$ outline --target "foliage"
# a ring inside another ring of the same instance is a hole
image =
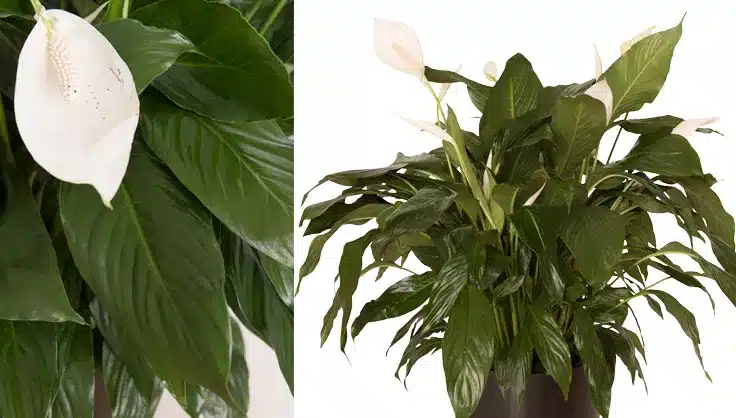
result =
[[[567,393],[572,368],[583,364],[596,409],[607,418],[614,372],[609,359],[619,357],[633,376],[643,378],[640,360],[645,358],[644,344],[638,333],[623,326],[634,298],[644,298],[661,317],[663,307],[678,321],[700,358],[700,339],[693,314],[657,285],[672,280],[707,293],[703,280],[713,280],[732,302],[736,303],[736,253],[734,249],[734,221],[711,188],[716,180],[702,170],[698,155],[684,136],[699,125],[670,115],[636,120],[628,116],[656,98],[668,73],[673,52],[681,34],[681,24],[638,41],[596,79],[577,84],[544,87],[527,59],[519,54],[510,58],[494,86],[483,85],[451,72],[424,68],[428,82],[466,84],[471,100],[482,114],[477,134],[462,130],[452,109],[436,97],[439,122],[423,128],[443,138],[443,147],[417,156],[399,155],[393,164],[383,168],[329,174],[319,183],[330,182],[347,187],[338,197],[304,208],[305,235],[315,235],[300,271],[300,279],[314,271],[326,241],[342,226],[376,221],[375,229],[346,245],[340,261],[337,295],[324,321],[323,340],[329,335],[338,312],[342,310],[341,347],[370,323],[415,312],[393,340],[410,337],[399,366],[409,371],[419,358],[441,349],[450,400],[458,417],[470,417],[480,399],[489,371],[493,370],[507,393],[519,400],[530,372],[540,367]],[[412,273],[365,306],[350,327],[352,297],[360,281],[371,269],[401,268],[411,254],[428,268],[423,274]],[[619,161],[599,160],[601,137],[611,128],[639,134],[637,144]],[[651,213],[670,213],[691,239],[691,247],[676,242],[658,243],[652,227]],[[692,240],[708,242],[721,266],[712,263],[692,249]],[[689,256],[702,268],[700,272],[687,271],[669,257],[673,254]],[[610,86],[611,103],[586,94],[604,81]],[[363,251],[369,247],[375,263],[362,266]],[[648,278],[654,269],[667,277],[656,282]]]
[[[248,374],[240,323],[274,349],[286,381],[293,391],[293,125],[293,1],[240,2],[232,5],[207,0],[111,1],[106,15],[97,17],[97,29],[109,40],[132,71],[141,102],[140,121],[126,178],[108,210],[91,186],[61,183],[32,161],[16,130],[12,101],[18,54],[34,23],[28,0],[0,0],[0,134],[4,145],[0,151],[0,408],[2,417],[92,417],[95,369],[105,382],[114,417],[152,417],[163,389],[168,388],[192,417],[246,416],[248,405]],[[82,17],[97,8],[102,1],[78,0],[46,3],[47,8],[65,6]]]

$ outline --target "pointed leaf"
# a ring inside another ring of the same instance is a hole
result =
[[[425,332],[445,318],[453,307],[460,293],[468,281],[468,269],[469,269],[467,257],[462,253],[456,253],[449,258],[440,271],[431,292],[424,316],[424,320],[418,333],[421,334]]]
[[[663,135],[657,133],[646,135],[641,135],[632,149],[616,166],[626,169],[631,169],[673,176],[692,176],[703,175],[700,159],[697,153],[686,139],[678,135]]]
[[[533,346],[547,372],[558,384],[565,398],[567,397],[572,375],[572,371],[570,351],[562,332],[550,314],[537,307],[531,307],[526,316],[526,323],[530,338]]]
[[[556,169],[559,174],[574,174],[583,160],[589,157],[592,151],[597,148],[607,124],[605,108],[601,102],[587,95],[582,95],[574,97],[564,97],[559,100],[552,111],[552,120],[551,127],[554,134],[552,149],[552,153]]]
[[[64,325],[68,330],[60,341],[59,352],[61,383],[50,410],[51,417],[67,417],[92,418],[94,410],[94,357],[93,352],[92,329],[86,326],[68,324]]]
[[[613,377],[605,358],[605,356],[601,342],[597,335],[593,321],[588,313],[584,309],[580,308],[574,310],[573,314],[574,332],[574,338],[575,344],[582,358],[583,364],[594,406],[603,417],[608,417],[609,410],[611,399],[611,389],[613,382]]]
[[[163,391],[163,385],[154,375],[150,375],[150,382],[153,389],[152,396],[150,400],[140,394],[133,378],[124,365],[115,355],[106,342],[103,346],[102,359],[102,370],[113,418],[153,418]]]
[[[450,313],[442,344],[442,354],[448,392],[456,417],[470,417],[474,411],[483,393],[486,381],[495,353],[495,320],[490,303],[481,290],[468,285],[460,294]]]

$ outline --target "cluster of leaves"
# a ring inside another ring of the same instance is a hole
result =
[[[0,0],[0,134],[5,143],[0,173],[0,417],[93,417],[93,386],[105,384],[113,417],[152,417],[164,388],[169,389],[192,417],[245,416],[248,405],[248,368],[245,360],[241,323],[273,348],[286,381],[293,390],[293,92],[291,73],[293,58],[293,2],[269,0],[228,4],[202,0],[135,1],[127,19],[118,19],[129,1],[113,1],[98,29],[111,42],[132,71],[141,102],[140,122],[126,176],[109,210],[90,186],[61,183],[42,170],[28,155],[15,127],[12,102],[17,59],[24,40],[34,25],[30,3],[25,0]],[[84,16],[100,5],[90,0],[47,3],[47,9],[69,4],[67,9]]]
[[[666,79],[674,50],[681,36],[681,25],[639,40],[598,78],[581,84],[543,86],[525,57],[518,54],[508,59],[503,73],[493,86],[482,85],[451,72],[425,68],[425,78],[434,83],[465,83],[471,100],[482,114],[477,135],[461,129],[451,107],[439,124],[451,138],[429,153],[413,156],[399,155],[393,164],[383,168],[342,172],[326,176],[320,183],[331,182],[347,187],[337,198],[305,207],[302,220],[310,220],[304,235],[315,234],[300,272],[300,279],[314,271],[326,241],[343,225],[360,225],[375,220],[377,226],[345,246],[339,263],[338,290],[324,320],[321,339],[327,340],[338,313],[342,311],[340,343],[344,350],[349,334],[355,337],[369,323],[416,312],[395,335],[392,345],[408,335],[410,339],[399,364],[409,372],[419,358],[441,349],[449,398],[458,417],[469,417],[478,405],[489,371],[493,370],[503,390],[518,403],[531,371],[541,368],[555,380],[566,397],[570,385],[572,367],[583,366],[595,406],[604,417],[608,416],[616,356],[627,366],[633,379],[643,377],[639,358],[646,360],[640,333],[624,327],[633,298],[644,298],[658,315],[663,316],[662,306],[676,319],[693,344],[698,358],[700,339],[693,314],[647,276],[652,269],[663,273],[667,278],[707,293],[701,279],[712,279],[732,302],[736,303],[736,254],[734,250],[734,221],[711,189],[715,178],[703,172],[698,155],[686,138],[671,131],[683,120],[673,116],[629,120],[626,116],[654,100]],[[362,277],[372,270],[401,269],[410,253],[429,269],[421,274],[412,272],[365,306],[350,325],[353,295]],[[600,140],[608,129],[622,129],[640,136],[625,158],[611,162],[598,161]],[[677,242],[658,245],[652,226],[651,213],[669,213],[692,239],[690,247]],[[609,120],[605,104],[583,92],[604,78],[614,96]],[[694,239],[709,242],[721,266],[712,263],[690,248]],[[699,272],[687,271],[671,260],[670,254],[688,255],[703,269]],[[369,246],[375,261],[365,267],[361,260]]]

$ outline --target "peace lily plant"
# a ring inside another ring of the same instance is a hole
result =
[[[285,379],[293,391],[293,86],[293,3],[289,1],[238,1],[174,0],[50,1],[0,0],[0,303],[0,417],[152,417],[164,389],[170,391],[192,417],[246,417],[250,384],[242,331],[243,326],[273,348]]]
[[[543,371],[555,381],[565,399],[570,389],[572,372],[582,366],[593,407],[607,418],[617,356],[635,377],[644,378],[639,361],[645,359],[644,341],[625,319],[635,316],[630,301],[643,298],[660,317],[665,310],[678,321],[700,360],[700,338],[693,314],[659,285],[664,282],[677,282],[710,295],[703,284],[712,279],[732,302],[736,302],[736,261],[733,220],[711,188],[716,180],[704,171],[690,140],[713,129],[702,127],[714,119],[685,120],[671,115],[635,119],[634,113],[655,99],[665,81],[683,24],[654,34],[652,30],[622,45],[620,57],[605,70],[598,56],[596,77],[578,84],[543,86],[529,61],[519,53],[509,59],[499,77],[492,62],[483,68],[491,85],[476,82],[458,74],[427,67],[416,33],[402,23],[376,20],[374,40],[378,57],[389,66],[417,77],[435,97],[438,119],[434,122],[409,121],[416,126],[441,138],[443,147],[415,156],[398,155],[394,164],[376,169],[347,171],[328,175],[318,185],[329,181],[346,187],[337,197],[304,208],[302,220],[308,220],[304,235],[315,235],[300,271],[300,279],[314,271],[325,243],[344,225],[360,225],[376,221],[368,232],[345,245],[339,264],[336,296],[324,319],[322,342],[326,341],[340,312],[340,346],[344,350],[349,336],[356,337],[369,323],[414,313],[398,331],[391,345],[409,336],[400,364],[408,373],[419,359],[441,349],[448,394],[457,417],[471,417],[479,403],[490,373],[509,400],[519,406],[533,370]],[[481,116],[476,132],[463,130],[452,107],[441,102],[433,84],[463,83]],[[404,270],[408,275],[365,306],[353,319],[353,296],[362,278],[377,269],[379,279],[387,268]],[[690,239],[689,245],[659,242],[652,226],[651,213],[671,214]],[[619,135],[623,130],[639,136],[635,144],[621,160],[611,160],[613,150],[601,149],[601,137],[611,129]],[[693,250],[694,241],[708,243],[720,266]],[[403,264],[411,254],[427,267],[424,272],[408,271]],[[701,268],[691,272],[677,262],[690,258]],[[363,265],[363,254],[369,247],[375,262]]]

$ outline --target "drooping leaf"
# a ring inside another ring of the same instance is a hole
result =
[[[613,377],[605,358],[605,356],[601,342],[598,336],[592,318],[584,309],[580,308],[573,311],[574,334],[574,342],[582,358],[584,370],[586,374],[588,385],[594,405],[598,411],[604,418],[608,417],[611,398],[611,390],[613,382]]]
[[[287,306],[293,307],[294,297],[294,281],[293,283],[294,272],[293,268],[282,264],[263,254],[260,254],[259,260],[278,295]]]
[[[682,21],[678,25],[668,30],[653,34],[635,43],[632,47],[610,66],[603,75],[613,93],[613,108],[611,120],[624,113],[638,110],[646,103],[650,103],[655,99],[666,79],[675,47],[680,39],[682,32]]]
[[[92,329],[86,326],[71,324],[65,324],[66,329],[60,333],[59,345],[60,385],[50,409],[50,417],[67,417],[92,418],[94,410],[94,363],[92,333]]]
[[[70,321],[85,324],[84,320],[73,310],[67,297],[57,263],[56,253],[39,212],[27,181],[21,173],[15,170],[8,172],[0,172],[0,181],[5,193],[4,213],[0,213],[0,242],[6,243],[0,253],[0,319],[11,320],[29,320],[55,322]]]
[[[514,402],[513,406],[520,406],[526,386],[528,378],[532,371],[532,352],[533,348],[530,333],[525,332],[516,334],[511,345],[494,363],[495,372],[501,388],[504,392],[510,391]],[[522,323],[526,324],[527,318],[532,315],[527,312]]]
[[[521,287],[525,280],[529,276],[523,275],[515,275],[507,278],[503,281],[496,287],[493,290],[493,294],[494,298],[499,299],[506,297],[512,294]]]
[[[483,393],[487,377],[494,358],[496,343],[495,319],[490,303],[482,291],[472,286],[467,286],[461,292],[450,313],[442,344],[443,363],[444,367],[448,392],[456,417],[470,417],[474,411]]]
[[[622,361],[626,366],[630,373],[633,383],[637,374],[644,382],[643,371],[639,362],[636,356],[636,348],[630,339],[626,337],[624,333],[619,333],[607,328],[600,327],[596,329],[597,335],[605,346],[610,347]]]
[[[532,305],[525,317],[526,320],[524,329],[529,331],[529,337],[534,348],[539,357],[542,364],[547,372],[558,384],[565,398],[567,397],[572,375],[572,371],[570,351],[561,330],[560,329],[552,316],[547,312]]]
[[[59,361],[57,349],[59,324],[36,321],[11,321],[1,320],[0,325],[0,391],[0,414],[4,417],[45,417],[48,409],[58,388],[60,376]]]
[[[137,90],[139,94],[156,78],[167,71],[176,61],[183,52],[196,52],[196,46],[178,32],[144,25],[133,19],[121,19],[101,24],[97,28],[115,48],[118,53],[128,66],[133,76]]]
[[[553,133],[552,156],[558,175],[573,174],[583,160],[589,157],[592,151],[597,148],[607,124],[605,107],[602,102],[587,95],[581,95],[574,97],[564,97],[559,100],[552,111],[552,121],[551,126]]]
[[[421,328],[418,332],[420,334],[424,333],[447,316],[454,305],[460,293],[468,281],[468,261],[466,255],[462,253],[456,253],[449,258],[438,273],[436,281],[432,288]]]
[[[683,136],[675,135],[664,135],[656,134],[641,135],[632,149],[617,165],[625,169],[633,169],[666,175],[677,176],[692,176],[703,175],[700,159],[697,153]]]
[[[364,306],[359,315],[352,324],[352,335],[354,339],[368,323],[398,317],[408,313],[416,309],[428,299],[432,285],[437,278],[436,274],[430,272],[418,275],[412,275],[403,279],[391,286],[375,300],[369,302]]]
[[[428,81],[436,83],[454,83],[458,82],[463,83],[467,86],[468,93],[472,102],[478,109],[482,111],[485,105],[491,87],[482,84],[466,78],[454,72],[449,71],[437,70],[429,67],[425,67],[425,76]]]
[[[126,339],[144,355],[162,378],[168,381],[184,381],[208,387],[230,401],[225,382],[229,368],[230,336],[226,302],[223,291],[225,275],[221,254],[214,235],[209,214],[154,158],[142,145],[134,147],[126,177],[112,204],[115,210],[110,210],[102,204],[92,188],[86,186],[65,184],[60,193],[60,210],[65,233],[75,264],[113,322],[126,331]]]
[[[255,247],[275,260],[288,266],[293,266],[293,142],[285,136],[275,121],[244,122],[216,122],[179,108],[154,95],[146,95],[142,103],[141,130],[144,138],[156,155],[161,158],[187,188],[225,224]]]
[[[622,253],[625,235],[625,225],[624,218],[607,208],[598,206],[578,206],[572,208],[567,219],[561,222],[559,235],[573,254],[582,274],[588,279],[589,283],[595,286],[602,286],[612,275]]]
[[[224,121],[252,121],[277,118],[287,118],[293,116],[293,90],[286,67],[271,49],[265,39],[249,24],[238,10],[221,3],[196,0],[163,0],[135,10],[130,17],[147,25],[177,31],[194,43],[200,51],[209,57],[189,53],[183,56],[165,73],[154,81],[153,85],[178,105],[214,119]]]

